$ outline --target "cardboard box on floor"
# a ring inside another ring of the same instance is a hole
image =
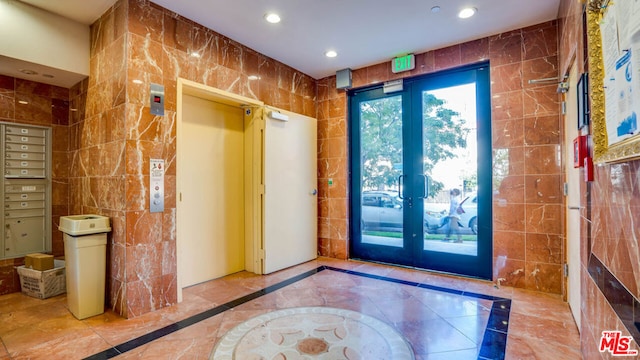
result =
[[[30,268],[34,270],[43,271],[50,270],[54,268],[54,259],[53,255],[49,255],[40,253],[34,253],[32,254],[27,254],[25,257],[25,267]]]
[[[61,294],[66,292],[66,275],[65,262],[61,260],[55,260],[55,268],[50,270],[40,271],[27,268],[23,266],[16,267],[19,274],[22,292],[27,295],[40,299],[44,299]]]

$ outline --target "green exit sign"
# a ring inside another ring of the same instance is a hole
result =
[[[395,73],[412,70],[415,68],[415,57],[412,53],[404,56],[397,57],[392,60],[392,72]]]

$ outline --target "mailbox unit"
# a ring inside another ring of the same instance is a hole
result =
[[[51,151],[50,128],[44,127],[11,123],[0,123],[0,155],[3,159],[1,168],[2,172],[1,183],[3,216],[1,217],[4,234],[1,238],[0,258],[13,258],[36,252],[51,252]]]

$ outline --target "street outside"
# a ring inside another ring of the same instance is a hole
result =
[[[477,241],[473,241],[465,240],[461,243],[447,242],[440,240],[424,240],[424,250],[430,251],[441,252],[464,255],[477,256]],[[390,246],[399,247],[403,247],[403,239],[398,237],[390,237],[370,235],[362,234],[362,242],[369,244]]]

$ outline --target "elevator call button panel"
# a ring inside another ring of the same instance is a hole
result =
[[[164,177],[165,165],[163,159],[150,159],[150,182],[149,186],[150,196],[150,212],[164,212]]]

